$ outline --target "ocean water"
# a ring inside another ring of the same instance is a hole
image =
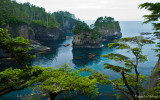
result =
[[[102,55],[112,53],[119,53],[132,57],[134,56],[129,54],[125,51],[119,50],[111,48],[108,48],[108,42],[104,42],[105,47],[103,48],[90,49],[84,48],[73,48],[72,45],[73,35],[68,33],[67,35],[71,36],[71,38],[66,40],[60,41],[46,41],[41,43],[44,44],[52,48],[51,51],[48,52],[44,54],[37,54],[36,57],[31,63],[32,66],[37,65],[39,65],[43,67],[48,67],[48,66],[52,67],[57,68],[65,63],[66,63],[72,68],[76,70],[76,69],[85,68],[90,68],[93,70],[100,72],[109,76],[110,76],[110,79],[114,79],[119,77],[119,74],[108,69],[103,69],[103,65],[104,63],[108,63],[120,65],[123,65],[123,63],[119,62],[118,63],[108,59],[101,57]],[[141,35],[138,33],[145,32],[153,32],[153,28],[151,24],[144,24],[143,25],[141,21],[121,21],[120,24],[122,35],[122,37],[128,37]],[[143,49],[143,54],[147,55],[148,61],[139,64],[138,71],[139,69],[140,74],[145,74],[143,75],[149,76],[152,70],[158,59],[159,58],[155,57],[156,53],[151,49],[155,49],[155,44],[151,44],[153,45],[145,45]],[[100,95],[95,98],[97,100],[112,100],[116,99],[114,97],[110,97],[110,94],[114,94],[116,91],[111,88],[113,87],[109,86],[98,86],[99,88]],[[12,92],[0,97],[0,100],[20,100],[22,99],[24,94],[25,95],[31,93],[32,91],[25,89],[26,90]],[[82,100],[80,99],[86,100],[88,100],[92,99],[84,95],[83,95],[72,98],[74,100]],[[157,38],[156,40],[154,36],[155,35],[144,35],[145,38],[155,39],[154,41],[157,42],[158,40]],[[96,56],[92,58],[89,58],[92,53]],[[71,44],[67,47],[64,47],[65,44]],[[47,100],[47,98],[46,98],[42,98],[40,99]],[[57,99],[58,99],[62,96],[58,96]],[[87,73],[85,74],[84,72],[84,76],[88,74]]]

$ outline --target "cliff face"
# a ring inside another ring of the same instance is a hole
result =
[[[27,39],[33,39],[34,40],[35,39],[35,35],[33,31],[32,31],[30,27],[27,26],[29,25],[19,25],[17,26],[9,26],[5,29],[8,29],[10,34],[10,36],[14,38],[19,36],[24,38]]]
[[[102,47],[100,38],[95,39],[92,37],[92,33],[88,33],[90,32],[86,33],[83,33],[75,35],[74,34],[74,38],[72,42],[74,47],[78,47],[93,48],[97,48]]]
[[[66,38],[65,33],[61,30],[57,28],[47,28],[44,26],[32,26],[32,28],[35,34],[35,39],[38,40],[42,41],[49,40],[61,40]]]
[[[63,24],[60,25],[60,27],[64,33],[72,33],[72,30],[76,22],[76,20],[74,19],[68,19],[66,20],[65,20]]]
[[[107,27],[103,27],[98,29],[100,33],[101,31],[102,34],[101,41],[111,41],[118,38],[121,38],[122,36],[121,30],[119,24],[115,23],[115,27],[112,31],[112,29],[108,29]]]
[[[74,36],[74,38],[72,42],[74,47],[78,47],[91,48],[97,48],[102,47],[101,42],[101,37],[100,39],[101,33],[93,29],[90,29],[89,27],[85,22],[77,21],[73,30]]]
[[[16,26],[7,26],[5,29],[9,30],[10,36],[14,38],[19,36],[25,38],[25,39],[34,40],[61,40],[66,38],[65,34],[61,29],[50,27],[52,28],[48,28],[44,26],[36,25],[18,25]]]
[[[160,76],[157,70],[156,72],[156,69],[160,68],[160,59],[159,59],[156,64],[154,68],[151,73],[151,74],[148,79],[145,87],[147,88],[145,89],[152,89],[157,85],[158,81],[158,80]]]

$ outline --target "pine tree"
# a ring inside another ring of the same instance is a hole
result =
[[[140,75],[139,71],[138,70],[138,64],[141,62],[147,61],[147,58],[144,54],[143,56],[142,47],[147,44],[151,44],[154,43],[153,41],[144,39],[143,37],[139,36],[134,36],[136,37],[131,37],[121,38],[119,42],[115,43],[109,43],[109,48],[114,48],[112,47],[119,49],[126,49],[130,54],[134,56],[134,58],[129,57],[118,53],[113,53],[101,56],[103,57],[120,62],[123,62],[124,64],[124,66],[120,65],[114,65],[107,63],[104,64],[105,68],[104,66],[105,69],[109,69],[114,71],[120,73],[121,77],[122,78],[112,80],[110,81],[112,86],[116,89],[120,91],[121,92],[120,96],[118,93],[117,96],[119,97],[123,96],[127,98],[129,100],[132,98],[134,100],[138,100],[138,96],[140,96],[140,92],[141,92],[144,90],[142,85],[146,77],[144,75]],[[136,45],[132,47],[130,44],[134,45]],[[134,73],[136,74],[133,74]]]

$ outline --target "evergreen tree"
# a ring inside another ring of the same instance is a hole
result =
[[[28,85],[22,85],[24,84],[34,76],[35,76],[41,72],[42,70],[42,68],[38,67],[30,67],[26,66],[28,62],[26,61],[29,59],[33,57],[33,55],[28,54],[28,50],[30,50],[31,49],[27,46],[29,45],[28,40],[25,39],[21,37],[18,37],[14,39],[8,36],[10,35],[6,32],[6,31],[1,28],[0,29],[0,49],[4,50],[9,56],[10,57],[19,65],[19,69],[15,69],[9,68],[1,72],[0,73],[0,96],[16,90],[20,90],[26,87]]]
[[[138,5],[140,6],[138,7],[142,9],[143,8],[151,12],[151,14],[142,16],[145,18],[145,22],[143,23],[147,23],[152,22],[153,25],[155,30],[158,31],[155,33],[160,32],[160,22],[159,24],[160,18],[160,3],[159,2],[155,3],[149,3],[147,2],[143,4]]]
[[[29,48],[29,42],[28,40],[21,37],[18,37],[14,39],[10,37],[9,36],[9,35],[5,29],[4,31],[1,27],[0,29],[0,49],[4,50],[6,54],[7,53],[11,58],[13,58],[19,66],[23,68],[27,64],[27,60],[34,57],[32,56],[34,55],[28,54],[28,51],[32,48]]]
[[[27,82],[27,84],[32,85],[33,85],[32,88],[38,92],[37,92],[42,95],[43,94],[48,94],[51,100],[55,100],[56,96],[62,93],[66,93],[64,94],[69,96],[67,97],[73,96],[73,97],[77,95],[81,95],[83,94],[87,95],[91,97],[93,97],[98,94],[98,89],[96,85],[98,83],[96,79],[89,79],[89,77],[88,76],[84,77],[79,74],[79,72],[84,71],[86,70],[82,69],[84,70],[80,70],[72,71],[74,70],[70,68],[69,65],[65,64],[56,69],[48,67],[44,69],[44,71],[39,75],[31,80]],[[33,94],[31,95],[36,95],[34,94]],[[40,92],[37,91],[42,91]]]
[[[142,85],[146,77],[144,75],[140,75],[139,71],[138,70],[138,66],[139,62],[142,62],[147,61],[147,57],[142,53],[142,47],[147,44],[151,44],[154,43],[153,41],[144,39],[145,38],[138,36],[134,36],[136,37],[131,37],[121,38],[119,42],[117,43],[109,43],[109,48],[113,48],[112,47],[119,49],[126,49],[128,53],[129,52],[135,57],[133,58],[121,54],[115,53],[108,54],[102,56],[105,57],[109,59],[114,60],[119,62],[119,61],[124,63],[124,66],[120,65],[114,65],[107,63],[104,64],[105,68],[104,66],[105,69],[109,69],[114,71],[120,73],[121,77],[122,78],[111,80],[110,82],[113,87],[121,92],[121,94],[119,95],[117,94],[118,97],[122,97],[121,96],[125,97],[129,100],[132,98],[134,100],[138,100],[139,98],[137,97],[141,95],[139,94],[144,90],[143,85]],[[131,43],[136,45],[132,47],[129,44]],[[131,74],[134,73],[136,74]]]
[[[145,20],[144,23],[148,23],[151,22],[153,24],[155,32],[153,33],[156,33],[159,37],[160,33],[160,4],[159,2],[155,3],[151,3],[145,2],[147,3],[140,4],[139,7],[140,8],[142,9],[143,8],[151,12],[151,14],[142,16],[146,19]],[[157,99],[159,99],[160,97],[160,90],[159,92],[160,88],[160,80],[158,79],[157,79],[158,81],[156,85],[153,89],[149,90],[146,91],[144,95],[152,95]],[[159,57],[158,62],[160,59],[160,42],[158,42],[156,46],[158,48],[154,49],[156,53],[157,51],[158,53],[157,57],[158,56]],[[160,73],[160,69],[156,69],[152,71],[154,71],[154,73],[159,73],[160,75],[159,71]]]

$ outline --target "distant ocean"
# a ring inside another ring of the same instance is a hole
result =
[[[122,51],[115,49],[108,48],[108,43],[104,42],[105,47],[104,48],[90,49],[80,48],[82,49],[76,48],[71,47],[72,43],[73,37],[72,38],[62,41],[57,41],[47,42],[47,44],[46,45],[52,48],[52,50],[44,54],[37,54],[36,57],[31,63],[32,66],[37,65],[39,65],[43,67],[48,67],[48,66],[57,68],[65,63],[66,63],[71,66],[71,68],[75,69],[86,68],[91,68],[91,69],[102,73],[110,76],[110,79],[118,78],[119,74],[108,69],[103,69],[103,64],[107,62],[107,63],[116,64],[124,64],[120,62],[117,63],[111,60],[104,58],[101,57],[101,55],[112,53],[120,53],[131,56],[132,58],[132,55],[128,54],[124,51]],[[152,28],[153,30],[152,24],[141,24],[144,22],[140,21],[120,21],[120,25],[122,34],[122,37],[128,37],[140,35],[139,33],[144,32],[153,32]],[[144,54],[148,56],[148,61],[139,64],[138,71],[139,69],[140,74],[145,74],[143,75],[149,76],[152,70],[158,59],[159,58],[155,57],[156,53],[152,50],[151,49],[155,48],[155,44],[151,44],[153,45],[148,45],[144,46],[143,50]],[[111,88],[113,87],[109,86],[98,86],[99,88],[100,95],[96,97],[96,100],[112,100],[116,98],[110,97],[110,95],[115,93],[116,91]],[[12,92],[0,97],[0,100],[21,100],[22,98],[16,96],[32,93],[28,89],[24,89],[26,90]],[[74,100],[91,100],[91,99],[84,95],[83,95],[72,98]],[[93,54],[97,55],[94,58],[90,59],[88,55]],[[146,35],[145,38],[155,38],[153,35]],[[90,25],[94,23],[94,21],[86,21],[86,23]],[[62,46],[65,44],[69,44],[67,43],[71,44],[70,46],[66,47]],[[57,97],[57,100],[63,96],[61,95]],[[88,75],[88,73],[83,73],[84,76]],[[47,98],[43,98],[43,100],[47,100]],[[155,42],[159,41],[156,39]]]

